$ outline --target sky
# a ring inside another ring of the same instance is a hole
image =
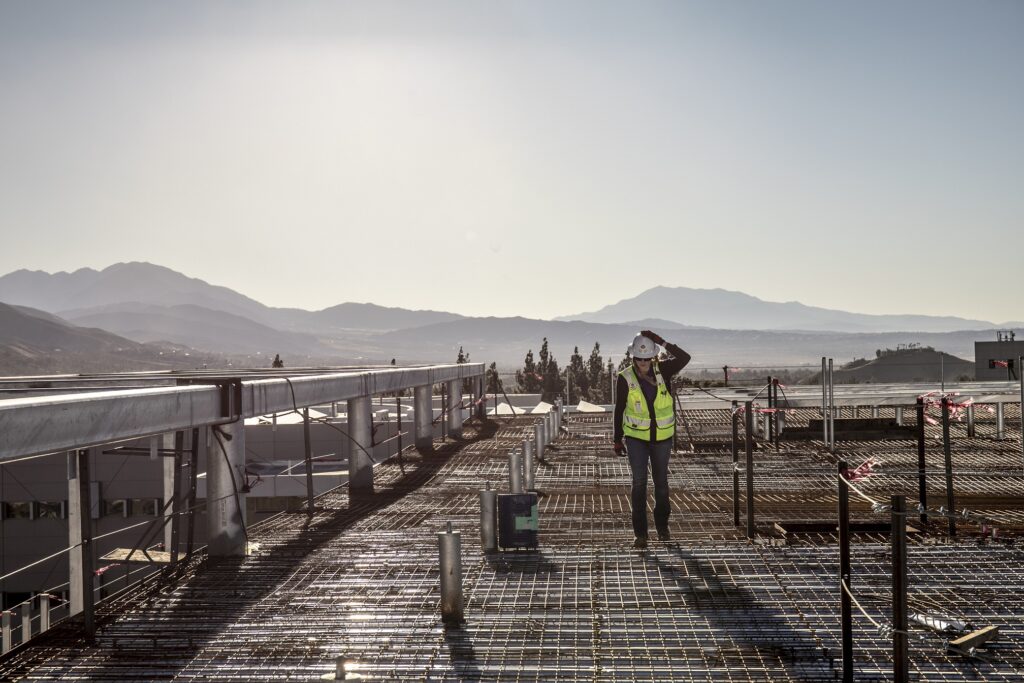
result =
[[[1024,215],[1024,2],[1005,0],[607,2],[575,1],[146,2],[8,0],[0,8],[0,274],[23,268],[53,272],[134,260],[153,262],[239,291],[269,305],[319,309],[346,301],[500,316],[550,317],[598,309],[658,285],[739,290],[763,298],[860,312],[956,315],[999,322],[1024,318],[1021,278]]]

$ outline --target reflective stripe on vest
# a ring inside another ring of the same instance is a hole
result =
[[[648,405],[633,367],[629,366],[618,374],[626,380],[628,389],[622,427],[624,435],[642,440],[649,441],[652,420],[648,409]],[[665,382],[659,371],[655,369],[654,373],[657,381],[657,392],[654,402],[654,421],[656,429],[655,440],[660,441],[670,438],[674,435],[674,404]]]

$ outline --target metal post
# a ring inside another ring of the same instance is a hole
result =
[[[175,475],[175,465],[174,458],[168,457],[161,457],[163,496],[164,502],[171,501],[170,505],[165,505],[163,515],[166,521],[163,527],[163,541],[164,549],[169,551],[172,545],[173,525],[174,516],[177,499],[176,491],[174,487]],[[172,432],[161,435],[162,447],[166,452],[175,449],[176,434]]]
[[[447,417],[448,413],[447,394],[447,383],[441,382],[441,417],[440,421],[441,425],[441,435],[442,443],[446,437]]]
[[[456,623],[464,621],[464,612],[462,587],[461,549],[460,532],[453,530],[449,521],[447,531],[438,533],[440,567],[441,609],[442,618],[445,622]]]
[[[538,423],[540,427],[540,437],[543,443],[546,447],[549,442],[549,436],[547,428],[547,422],[543,419],[539,419]]]
[[[205,447],[206,441],[209,437],[209,427],[203,427],[202,430],[194,428],[191,434],[188,494],[187,503],[188,514],[187,518],[186,545],[186,561],[191,559],[194,547],[195,523],[197,513],[196,498],[197,500],[198,477],[200,444],[202,443],[205,455],[206,451]]]
[[[476,415],[478,419],[482,420],[486,417],[485,392],[485,380],[483,375],[477,377],[477,394]]]
[[[533,445],[530,439],[525,439],[522,441],[523,457],[524,483],[526,492],[534,490],[534,482]]]
[[[850,538],[849,521],[849,489],[845,482],[846,462],[841,460],[838,464],[838,477],[837,484],[838,502],[840,565],[840,580],[841,644],[843,668],[843,683],[852,683],[853,679],[852,605],[852,601],[847,591],[852,591],[851,580]],[[845,584],[846,590],[842,589]]]
[[[765,436],[769,443],[774,443],[774,422],[772,410],[775,406],[774,397],[774,380],[772,376],[767,376],[767,407],[770,411],[765,413]]]
[[[902,406],[897,406],[894,408],[895,416],[895,421],[898,426],[903,426],[904,423],[903,418],[903,410],[904,410]]]
[[[4,654],[10,651],[12,647],[11,620],[12,612],[4,610],[0,616],[0,629],[2,629],[2,645],[0,648]]]
[[[510,493],[517,494],[523,493],[522,480],[522,454],[516,449],[511,449],[508,454],[509,472],[509,483]]]
[[[976,436],[975,417],[975,409],[973,404],[969,404],[966,408],[967,426],[967,438],[973,438]]]
[[[903,496],[895,495],[891,498],[892,571],[893,631],[893,640],[894,682],[899,683],[907,683],[909,679],[909,653],[907,635],[907,566],[905,500]]]
[[[304,446],[305,469],[307,508],[307,514],[313,515],[314,511],[314,495],[313,472],[312,449],[311,442],[309,408],[303,408],[303,424]]]
[[[1020,426],[1022,456],[1024,456],[1024,356],[1018,356],[1017,373],[1020,380],[1020,400],[1019,409],[1021,421]]]
[[[30,599],[22,604],[21,611],[21,643],[23,644],[28,642],[32,636],[32,603]]]
[[[833,359],[828,358],[828,374],[829,412],[828,417],[829,425],[828,429],[829,435],[829,451],[834,452],[836,440],[835,433],[835,424],[834,420],[835,416],[834,384]]]
[[[433,450],[433,419],[431,385],[414,387],[415,448],[423,453]]]
[[[493,551],[497,550],[496,526],[496,502],[497,496],[496,492],[491,490],[488,482],[485,489],[479,492],[480,499],[481,521],[481,544],[484,551]]]
[[[949,532],[951,537],[956,537],[955,502],[953,484],[950,433],[949,398],[943,397],[941,402],[942,410],[942,424],[945,471],[946,494]]]
[[[403,448],[403,428],[402,421],[401,398],[397,394],[395,399],[396,405],[397,427],[397,454],[401,455]]]
[[[538,461],[542,461],[544,456],[544,445],[542,429],[542,424],[539,420],[534,422],[534,436],[536,443],[536,453]]]
[[[90,637],[95,633],[94,614],[94,556],[92,538],[92,521],[91,514],[89,452],[86,448],[68,452],[69,503],[68,508],[69,516],[68,520],[69,538],[71,549],[69,553],[69,581],[70,603],[69,617],[82,613],[86,633]]]
[[[174,435],[174,453],[172,458],[165,458],[165,460],[171,460],[174,468],[171,485],[173,497],[172,503],[169,507],[172,516],[170,524],[170,543],[165,546],[170,558],[170,564],[174,566],[177,562],[182,514],[181,495],[184,446],[185,431],[176,431]]]
[[[40,627],[40,633],[44,632],[50,628],[50,595],[45,593],[39,595]]]
[[[243,420],[212,428],[213,443],[207,458],[207,499],[208,555],[213,557],[242,556],[246,555],[246,499],[243,487],[245,483],[245,434]]]
[[[917,432],[917,457],[919,492],[920,519],[923,525],[928,523],[928,516],[926,512],[927,504],[926,460],[925,443],[925,408],[924,399],[919,397],[916,402]]]
[[[879,406],[875,405],[871,407],[871,417],[877,419],[879,416]]]
[[[996,440],[1003,440],[1005,437],[1005,410],[1004,403],[1001,401],[996,403],[996,421],[997,425],[996,436]]]
[[[349,484],[350,490],[373,490],[373,465],[372,454],[373,450],[372,425],[372,401],[370,396],[362,396],[348,400],[347,404],[348,422],[348,433],[351,438],[349,464]]]
[[[732,400],[732,438],[731,447],[733,470],[733,508],[734,526],[739,528],[740,522],[739,489],[738,454],[739,448],[739,440],[738,435],[739,425],[738,402]]]
[[[823,424],[823,441],[828,448],[829,441],[828,399],[827,367],[826,362],[826,357],[822,357],[822,368],[821,372],[822,392],[822,408],[821,412]]]
[[[755,535],[754,510],[753,449],[753,402],[749,401],[745,403],[746,433],[745,451],[746,459],[746,532],[748,539],[754,539]]]
[[[462,435],[462,426],[463,422],[461,405],[462,403],[462,380],[455,380],[447,382],[448,409],[448,431],[450,436],[454,439],[460,439]]]

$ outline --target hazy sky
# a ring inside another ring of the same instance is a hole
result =
[[[0,274],[21,268],[55,271],[145,259],[240,291],[270,305],[320,308],[349,300],[469,314],[544,317],[595,309],[657,285],[736,289],[770,300],[789,300],[861,312],[951,314],[1000,321],[1023,318],[1024,194],[1024,3],[1017,0],[658,2],[384,2],[58,2],[5,0],[0,12]]]

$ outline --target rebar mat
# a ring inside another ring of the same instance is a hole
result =
[[[317,680],[332,676],[341,657],[351,680],[511,681],[832,681],[840,675],[838,556],[835,535],[827,532],[783,537],[771,531],[775,521],[835,521],[835,458],[814,442],[759,448],[755,460],[755,498],[761,539],[750,543],[732,522],[732,456],[722,451],[674,454],[670,475],[673,541],[634,551],[630,523],[629,466],[598,436],[610,434],[609,416],[570,418],[569,428],[537,464],[536,486],[540,491],[541,549],[490,554],[480,552],[478,492],[488,482],[499,491],[507,487],[507,451],[526,435],[533,417],[467,425],[464,441],[439,444],[435,455],[405,455],[375,468],[376,494],[351,499],[344,488],[319,497],[317,514],[286,513],[250,531],[259,549],[244,559],[194,562],[177,581],[145,588],[101,606],[96,642],[86,642],[66,623],[0,662],[2,680]],[[1024,666],[1024,558],[1014,536],[1023,529],[1018,456],[1006,444],[983,441],[958,443],[956,489],[1003,526],[1003,540],[993,541],[965,524],[957,541],[943,535],[943,523],[910,540],[910,608],[1000,627],[1000,639],[986,647],[987,661],[947,654],[941,638],[929,633],[911,641],[912,676],[919,681],[1020,680]],[[884,538],[868,535],[855,539],[852,585],[867,613],[883,624],[891,610],[889,545]],[[446,628],[440,621],[437,534],[449,521],[461,533],[467,622]],[[862,483],[872,497],[911,492],[916,484],[916,444],[899,442],[852,443],[843,458],[877,457],[893,472]],[[891,680],[891,641],[855,612],[854,646],[858,681]],[[702,411],[695,423],[727,426],[730,411]],[[857,520],[887,521],[856,497],[851,511]],[[929,467],[941,468],[941,453],[929,452]],[[941,476],[934,475],[932,493],[941,494]]]

